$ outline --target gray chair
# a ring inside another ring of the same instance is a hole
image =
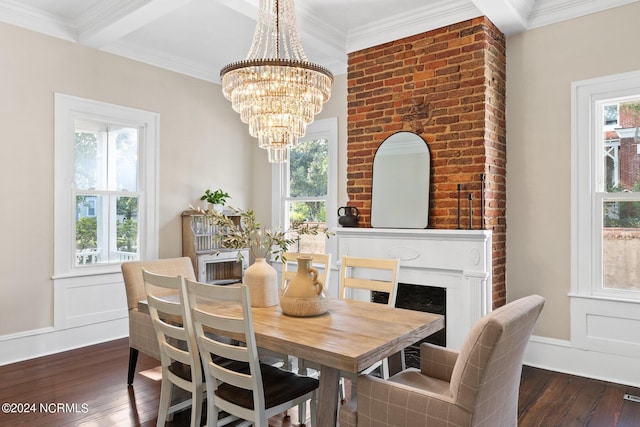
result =
[[[421,369],[409,368],[385,380],[367,375],[358,376],[357,401],[352,400],[340,408],[339,421],[341,427],[376,426],[436,427],[440,426],[507,427],[517,425],[518,398],[523,356],[526,347],[545,300],[541,296],[533,295],[518,300],[501,307],[479,320],[468,334],[460,352],[424,343],[421,347]]]
[[[132,385],[139,351],[160,361],[159,346],[149,313],[138,311],[138,302],[146,299],[142,269],[153,273],[170,276],[181,276],[191,279],[195,279],[195,273],[190,258],[186,257],[144,261],[124,262],[121,267],[127,298],[129,325],[129,343],[130,349],[127,384]]]

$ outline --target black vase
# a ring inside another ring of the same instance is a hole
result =
[[[358,222],[359,214],[359,210],[355,207],[347,206],[343,206],[338,209],[337,213],[339,217],[338,222],[343,227],[356,227]]]

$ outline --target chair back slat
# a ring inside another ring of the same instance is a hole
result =
[[[331,264],[331,254],[302,253],[300,252],[287,252],[283,254],[281,288],[284,289],[288,283],[290,281],[294,278],[297,272],[297,264],[299,256],[308,256],[312,257],[312,266],[318,269],[318,280],[324,286],[328,284]]]
[[[384,259],[343,256],[341,264],[341,272],[339,298],[344,299],[349,298],[350,289],[385,292],[389,294],[388,303],[391,306],[395,306],[397,294],[398,281],[399,259]]]

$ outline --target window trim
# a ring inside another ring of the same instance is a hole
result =
[[[73,144],[68,142],[73,140],[74,127],[73,119],[76,114],[91,116],[107,121],[114,121],[144,128],[145,141],[140,148],[139,181],[139,190],[141,194],[139,201],[139,217],[140,260],[158,258],[158,184],[159,114],[146,111],[58,93],[54,93],[55,112],[54,127],[54,269],[53,279],[71,277],[116,273],[120,271],[120,263],[116,263],[76,266],[73,254],[74,201],[69,187],[73,181],[74,165]]]
[[[602,119],[597,110],[610,103],[605,101],[615,98],[622,98],[640,93],[640,73],[639,71],[581,81],[572,83],[572,100],[571,180],[571,296],[591,297],[632,301],[640,301],[640,292],[602,288],[602,269],[601,234],[594,225],[602,223],[602,210],[596,207],[604,200],[625,199],[623,195],[612,194],[605,197],[597,190],[606,184],[597,180],[605,178],[602,170],[604,166],[602,152],[598,151],[595,143],[604,130]]]
[[[328,141],[328,171],[326,213],[327,217],[326,220],[327,228],[330,230],[337,228],[337,215],[333,214],[337,209],[337,205],[338,145],[338,122],[336,117],[317,120],[308,125],[305,135],[302,139],[308,140],[309,139],[325,137]],[[275,228],[284,226],[284,220],[285,216],[284,207],[284,195],[288,186],[287,170],[285,162],[280,164],[273,164],[272,169],[272,226]],[[333,252],[336,239],[328,239],[325,246],[325,253]]]

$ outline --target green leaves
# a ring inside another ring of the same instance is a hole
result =
[[[229,194],[220,189],[216,190],[215,192],[211,192],[208,188],[202,196],[201,196],[200,200],[206,200],[209,204],[218,205],[224,205],[228,199],[232,198]]]
[[[311,225],[300,222],[294,222],[289,230],[283,231],[278,229],[274,230],[265,228],[256,220],[254,210],[243,210],[230,207],[234,214],[240,218],[239,224],[233,221],[230,217],[211,209],[206,211],[198,210],[204,213],[218,229],[218,233],[214,238],[218,240],[224,248],[233,249],[241,249],[248,248],[255,258],[267,258],[270,253],[277,260],[282,259],[282,254],[288,250],[289,246],[295,243],[299,235],[317,235],[322,232],[328,237],[332,234],[318,224]]]

